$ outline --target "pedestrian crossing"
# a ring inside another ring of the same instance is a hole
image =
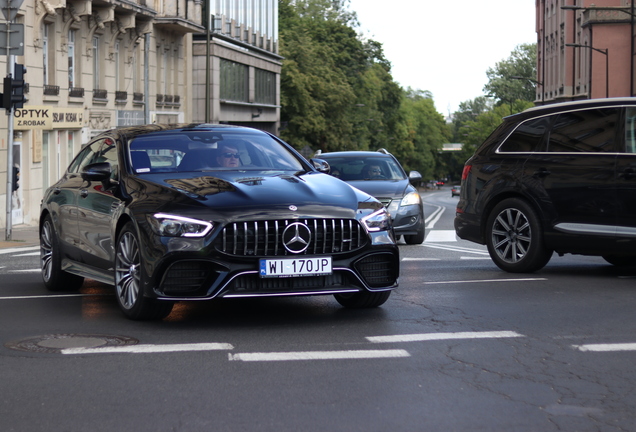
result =
[[[430,230],[427,235],[425,241],[429,243],[440,242],[456,242],[457,240],[455,230]]]

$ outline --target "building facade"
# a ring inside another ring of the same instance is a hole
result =
[[[628,96],[633,96],[635,92],[634,54],[635,50],[635,12],[632,0],[536,0],[537,55],[536,104],[543,104],[582,99]]]
[[[278,135],[280,123],[280,75],[282,64],[282,57],[278,55],[278,0],[211,0],[209,34],[195,35],[193,49],[194,85],[193,104],[194,121],[231,124],[254,127]]]
[[[92,137],[106,129],[150,123],[175,123],[204,121],[245,125],[277,133],[279,122],[279,89],[281,58],[278,54],[277,0],[27,0],[21,5],[13,22],[24,27],[24,54],[14,56],[15,62],[26,66],[27,100],[14,114],[11,153],[13,165],[20,173],[19,188],[11,193],[11,225],[38,223],[40,201],[45,189],[59,179],[74,156]],[[7,179],[8,115],[0,116],[0,179]],[[7,225],[7,182],[0,182],[0,226]],[[0,56],[0,69],[7,70],[8,56]],[[208,28],[207,11],[211,13]]]

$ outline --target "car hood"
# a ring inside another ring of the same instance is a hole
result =
[[[315,172],[304,173],[300,175],[266,172],[247,171],[243,172],[215,172],[208,175],[181,173],[177,176],[173,174],[150,174],[136,179],[132,188],[137,191],[137,204],[156,201],[156,211],[166,212],[177,211],[181,214],[199,215],[203,212],[209,215],[209,219],[229,221],[244,220],[314,217],[355,218],[357,208],[380,208],[381,204],[371,197],[328,175]]]
[[[362,180],[348,181],[349,184],[362,191],[374,197],[400,198],[405,194],[407,189],[409,186],[409,181],[405,179],[403,180]]]

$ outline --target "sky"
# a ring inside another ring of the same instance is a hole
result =
[[[483,88],[488,81],[486,71],[508,57],[518,44],[536,43],[535,18],[535,0],[350,0],[349,9],[357,13],[361,31],[364,37],[378,41],[382,44],[385,58],[391,62],[393,79],[405,88],[431,91],[437,110],[445,116],[457,110],[460,103],[484,95]]]

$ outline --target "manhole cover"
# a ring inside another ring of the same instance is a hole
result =
[[[19,341],[6,343],[5,347],[16,350],[23,351],[45,353],[60,353],[62,349],[73,348],[89,348],[113,346],[135,345],[139,343],[137,339],[125,336],[101,335],[77,334],[55,334],[40,336]]]

